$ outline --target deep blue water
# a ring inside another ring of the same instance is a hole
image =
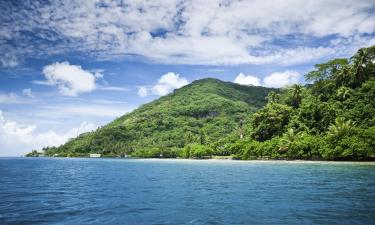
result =
[[[0,224],[216,224],[369,224],[375,224],[375,165],[338,164],[267,162],[249,162],[170,160],[73,159],[11,158],[0,158]]]

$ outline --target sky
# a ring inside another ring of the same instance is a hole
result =
[[[295,83],[305,83],[304,75],[313,69],[315,64],[339,57],[350,57],[358,48],[375,45],[375,2],[371,0],[251,0],[247,1],[205,0],[182,1],[176,0],[143,1],[71,0],[1,0],[0,8],[0,156],[20,156],[34,149],[61,144],[81,133],[91,131],[136,108],[195,80],[208,77],[249,85],[272,87],[282,87]]]

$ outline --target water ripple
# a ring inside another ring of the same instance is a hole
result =
[[[309,224],[375,224],[375,167],[370,164],[331,163],[229,162],[215,161],[163,160],[70,159],[58,159],[0,158],[0,224],[156,224]]]

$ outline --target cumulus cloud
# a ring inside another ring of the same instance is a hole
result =
[[[9,15],[10,20],[5,17],[0,17],[2,26],[0,30],[0,52],[7,53],[0,56],[0,65],[5,66],[15,66],[22,57],[33,56],[42,57],[74,51],[82,52],[89,57],[104,59],[127,57],[145,57],[150,60],[165,63],[200,64],[262,64],[269,63],[296,64],[319,59],[323,57],[344,56],[352,54],[355,49],[373,44],[375,27],[374,1],[368,0],[357,1],[347,0],[309,0],[303,1],[289,0],[281,1],[263,0],[241,1],[203,0],[185,1],[181,0],[159,1],[104,1],[100,0],[86,1],[71,0],[68,5],[62,0],[47,2],[35,0],[31,2],[22,2],[16,5],[4,0],[0,2],[0,15]]]
[[[235,78],[234,83],[236,83],[244,85],[249,85],[260,86],[260,79],[258,77],[251,75],[246,75],[242,73],[241,73]]]
[[[69,62],[57,62],[52,64],[48,65],[43,68],[43,73],[46,79],[46,84],[50,85],[57,86],[61,94],[68,96],[75,96],[80,93],[89,92],[93,91],[97,87],[95,82],[96,76],[92,73],[83,69],[78,65],[70,65]]]
[[[157,95],[161,96],[166,95],[176,89],[186,85],[189,83],[187,79],[183,77],[179,77],[181,76],[172,72],[163,75],[159,78],[157,83],[154,85],[150,87],[143,86],[139,88],[138,93],[141,97],[144,97],[150,95]]]
[[[67,133],[59,134],[52,130],[45,132],[37,132],[37,125],[26,125],[20,124],[15,121],[12,121],[5,118],[2,111],[0,109],[0,155],[4,156],[9,155],[11,156],[22,155],[28,152],[33,149],[40,149],[47,146],[55,146],[60,145],[64,143],[68,140],[77,136],[82,133],[94,130],[98,127],[91,123],[83,122],[77,127],[70,129]]]
[[[145,87],[140,87],[138,91],[138,95],[142,97],[144,97],[148,95],[148,89]]]
[[[301,74],[296,71],[292,71],[286,70],[288,71],[280,72],[276,72],[269,75],[264,78],[263,81],[264,86],[268,87],[272,87],[277,88],[284,87],[293,84],[298,83],[301,77]]]
[[[30,98],[34,98],[35,97],[34,94],[33,94],[31,89],[29,88],[27,89],[23,89],[22,93],[25,97],[26,96]]]
[[[268,75],[264,77],[262,81],[257,76],[251,75],[246,75],[242,73],[238,74],[238,75],[233,82],[236,83],[244,85],[264,86],[267,87],[280,88],[293,84],[299,83],[302,76],[301,76],[300,72],[287,70],[288,71],[280,72],[275,72]]]

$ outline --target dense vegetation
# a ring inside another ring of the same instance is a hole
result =
[[[214,79],[205,79],[197,81],[151,103],[147,104],[101,128],[94,132],[83,134],[61,146],[43,149],[47,155],[72,156],[84,156],[90,153],[100,153],[109,156],[131,155],[141,157],[169,157],[202,158],[214,156],[230,156],[241,159],[271,158],[278,159],[370,160],[374,159],[375,141],[375,46],[361,49],[351,59],[335,59],[315,66],[315,70],[306,75],[306,80],[312,83],[304,86],[296,84],[279,90],[249,86],[243,86]]]
[[[211,149],[218,149],[214,154],[227,154],[225,148],[218,148],[225,143],[231,143],[239,138],[240,123],[258,109],[266,104],[265,98],[272,89],[261,87],[245,86],[210,78],[196,81],[148,104],[142,106],[132,112],[117,119],[105,126],[93,132],[83,134],[59,147],[45,148],[47,155],[72,156],[85,156],[89,153],[100,153],[107,156],[120,156],[129,155],[143,157],[176,157],[182,154],[188,157],[202,157],[208,155],[208,152],[204,153],[207,149],[211,155]],[[188,153],[182,153],[185,148],[194,150]]]

